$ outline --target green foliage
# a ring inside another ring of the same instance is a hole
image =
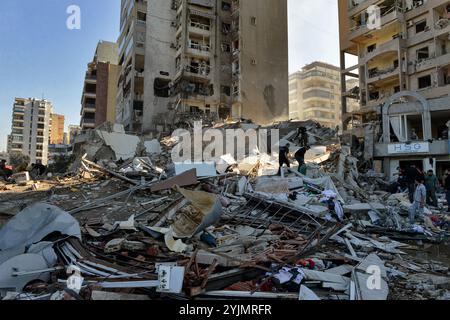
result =
[[[30,157],[19,152],[13,152],[11,153],[10,154],[10,160],[9,164],[12,166],[15,173],[26,171],[28,167],[30,164]]]
[[[53,159],[53,163],[48,166],[48,172],[54,173],[57,174],[62,174],[67,172],[70,166],[73,162],[75,159],[75,155],[69,156],[59,155],[61,156],[55,156]]]

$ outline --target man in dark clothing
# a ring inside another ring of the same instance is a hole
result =
[[[36,176],[41,176],[45,174],[47,170],[47,167],[45,165],[41,164],[32,164],[32,170],[31,170],[34,174]]]
[[[446,194],[446,197],[448,205],[448,211],[450,214],[450,175],[447,175],[444,186]]]
[[[9,178],[12,176],[13,172],[9,169],[6,166],[6,160],[1,160],[0,163],[0,177],[4,179],[5,181],[9,181]]]
[[[439,184],[438,178],[434,174],[433,170],[429,170],[427,175],[425,178],[425,185],[427,193],[427,204],[436,207],[438,207],[438,202],[436,193],[438,188]]]
[[[295,158],[299,164],[298,171],[300,172],[302,167],[305,165],[305,156],[307,151],[311,149],[309,148],[311,147],[307,146],[299,149],[295,154]]]
[[[290,145],[290,144],[285,145],[287,146],[280,147],[279,154],[279,168],[278,175],[281,176],[281,171],[284,165],[285,163],[289,169],[290,167],[290,163],[288,157],[289,157],[290,149],[289,151]]]
[[[414,202],[414,198],[415,188],[416,188],[415,183],[416,179],[420,173],[419,172],[415,165],[411,165],[409,169],[407,170],[406,174],[406,178],[408,185],[408,187],[409,199],[412,204]]]
[[[307,146],[309,142],[309,137],[307,131],[308,130],[304,127],[299,127],[295,136],[292,141],[296,142],[295,141],[298,139],[300,147],[301,146]]]

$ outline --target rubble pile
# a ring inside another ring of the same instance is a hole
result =
[[[212,166],[203,164],[192,167],[171,163],[170,153],[177,140],[172,137],[163,137],[160,141],[127,135],[115,127],[92,130],[76,141],[77,158],[70,173],[23,184],[5,184],[0,195],[0,297],[9,300],[136,300],[159,299],[218,299],[229,298],[254,299],[327,300],[450,299],[448,256],[433,253],[433,248],[445,248],[450,234],[450,220],[444,209],[444,199],[440,199],[439,208],[428,208],[422,222],[412,225],[407,220],[410,205],[407,194],[392,194],[382,189],[386,184],[383,177],[372,172],[361,173],[349,146],[342,145],[334,130],[323,128],[311,121],[279,123],[270,128],[280,129],[284,143],[288,142],[297,149],[296,133],[299,126],[306,128],[312,149],[307,156],[306,175],[295,168],[288,169],[277,177],[278,159],[258,152],[244,159],[237,159],[232,155],[222,156],[223,161]],[[214,126],[221,129],[255,127],[250,123],[228,123]],[[373,288],[368,286],[374,274],[380,275]]]

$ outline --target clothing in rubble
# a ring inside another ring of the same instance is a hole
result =
[[[279,155],[279,168],[278,175],[281,175],[281,171],[284,165],[286,164],[287,167],[290,168],[290,163],[288,157],[290,152],[289,148],[290,146],[288,143],[288,145],[281,147],[280,146]]]

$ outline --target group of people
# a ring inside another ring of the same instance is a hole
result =
[[[298,141],[301,148],[296,151],[294,155],[295,160],[299,163],[298,172],[302,172],[302,168],[304,167],[305,163],[305,156],[307,151],[311,149],[309,145],[309,136],[306,127],[298,127],[296,134],[293,138],[293,141]],[[285,165],[290,169],[291,165],[289,158],[290,158],[290,149],[291,145],[289,143],[284,146],[280,146],[279,153],[279,169],[278,174],[280,177],[283,166]]]
[[[2,159],[1,161],[0,159],[0,179],[1,179],[7,182],[13,182],[11,178],[13,175],[13,171],[11,166],[8,166],[6,160]],[[47,173],[47,168],[45,165],[41,164],[37,164],[33,163],[30,167],[30,173],[32,177],[32,178],[36,178],[42,176]]]
[[[290,158],[290,149],[291,145],[289,143],[284,146],[281,146],[279,152],[279,168],[278,175],[280,176],[284,165],[286,165],[289,169],[291,165],[289,158]],[[297,150],[294,155],[295,160],[299,163],[298,172],[302,172],[302,168],[304,167],[305,163],[305,156],[307,152],[307,151],[311,149],[310,146],[304,146]]]
[[[409,223],[414,224],[417,215],[423,216],[425,207],[425,205],[436,207],[438,207],[437,191],[441,185],[441,183],[435,174],[433,170],[430,170],[425,174],[414,165],[411,165],[406,172],[400,170],[399,178],[400,184],[406,184],[408,189],[409,199],[412,204],[409,213]],[[449,207],[447,211],[450,212],[450,173],[447,169],[442,182],[446,195],[447,202]]]

